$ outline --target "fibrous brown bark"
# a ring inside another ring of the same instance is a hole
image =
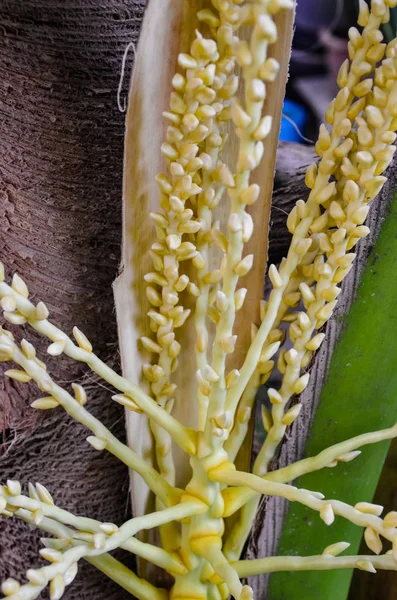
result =
[[[272,200],[269,237],[268,264],[278,264],[288,251],[291,237],[286,226],[287,217],[290,210],[299,199],[307,199],[307,189],[303,183],[307,166],[316,161],[317,156],[312,146],[306,146],[295,143],[280,142],[277,150],[276,167]]]
[[[120,257],[121,231],[121,203],[124,115],[119,112],[116,102],[122,56],[128,43],[137,41],[146,0],[23,0],[3,0],[0,4],[0,258],[6,265],[7,274],[17,271],[24,277],[34,298],[43,300],[50,309],[52,319],[68,333],[76,324],[87,334],[102,357],[118,364],[117,341],[111,284],[116,275]],[[0,378],[0,414],[3,442],[0,460],[0,482],[13,478],[20,479],[26,487],[28,481],[39,481],[49,488],[58,504],[73,511],[116,523],[123,521],[128,513],[128,470],[106,453],[97,454],[85,441],[87,431],[77,425],[61,410],[37,416],[28,404],[41,394],[34,387],[15,385]],[[39,534],[16,519],[0,519],[0,580],[10,575],[21,579],[27,567],[38,565]],[[64,595],[66,599],[120,599],[131,597],[88,565],[82,565],[77,580]],[[110,399],[110,392],[94,384],[90,388],[88,405],[119,437],[124,438],[124,414]],[[71,361],[49,360],[51,373],[67,386],[81,376],[82,368]],[[38,341],[25,327],[16,334]],[[36,342],[44,354],[46,344]]]

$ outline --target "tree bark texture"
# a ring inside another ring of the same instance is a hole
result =
[[[116,276],[120,258],[124,116],[117,108],[117,91],[123,54],[128,42],[137,42],[146,0],[1,0],[0,9],[0,258],[6,265],[7,275],[17,270],[26,281],[35,300],[44,300],[54,321],[70,335],[73,325],[80,327],[90,339],[101,357],[118,364],[117,337],[111,285]],[[58,504],[72,511],[119,524],[129,514],[127,469],[107,453],[98,453],[85,442],[87,431],[73,422],[61,409],[39,415],[28,404],[41,394],[34,386],[18,385],[0,376],[0,418],[2,437],[0,464],[0,482],[12,477],[21,480],[26,491],[28,481],[38,481],[47,486]],[[22,580],[26,568],[39,565],[39,533],[15,519],[0,519],[0,580],[12,575]],[[107,599],[121,600],[130,596],[87,564],[82,564],[78,577],[64,596],[66,600]],[[111,392],[87,379],[89,394],[88,406],[120,438],[125,437],[123,410],[110,400]],[[57,359],[47,361],[51,373],[68,388],[71,382],[81,380],[82,367],[68,360]],[[33,341],[45,357],[45,345],[25,327],[16,330],[18,339],[24,336]]]

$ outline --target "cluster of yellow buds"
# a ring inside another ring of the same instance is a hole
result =
[[[172,381],[172,374],[177,368],[180,345],[175,336],[177,328],[183,326],[191,311],[180,304],[180,295],[185,291],[195,298],[195,313],[197,376],[198,382],[199,430],[206,429],[208,403],[213,407],[211,416],[212,430],[221,434],[231,425],[223,410],[225,386],[230,387],[234,372],[226,383],[225,363],[227,355],[233,352],[236,338],[232,331],[236,311],[243,305],[246,289],[236,290],[238,279],[248,273],[253,263],[253,255],[243,256],[243,247],[253,233],[253,221],[244,208],[256,201],[259,194],[258,185],[249,185],[249,175],[259,164],[263,154],[263,139],[271,132],[271,115],[261,116],[266,93],[265,83],[275,79],[280,65],[273,58],[265,60],[268,45],[277,39],[277,30],[271,16],[285,8],[292,8],[293,2],[253,3],[214,3],[218,15],[206,8],[198,13],[198,18],[210,28],[212,39],[204,38],[198,31],[188,54],[180,54],[177,61],[182,72],[174,76],[169,110],[163,116],[170,121],[162,151],[167,161],[168,173],[157,176],[161,196],[160,205],[164,212],[152,213],[158,240],[151,247],[154,271],[144,277],[149,284],[145,291],[152,307],[148,314],[156,339],[142,337],[143,348],[157,355],[153,364],[144,364],[143,372],[158,403],[168,411],[172,411],[176,386]],[[156,424],[152,424],[158,465],[163,475],[172,483],[175,477],[171,453],[171,441]],[[226,124],[232,118],[240,143],[236,174],[219,157],[227,139]],[[227,233],[222,232],[212,215],[224,195],[226,189],[230,197],[231,206]],[[211,360],[208,354],[209,338],[207,318],[215,323],[216,333]],[[244,103],[237,99],[239,79],[235,72],[236,62],[243,71]],[[218,267],[211,270],[208,250],[214,244],[220,253]],[[250,43],[238,37],[239,29],[245,25],[254,25]],[[191,261],[196,272],[196,278],[189,277],[180,262]],[[220,421],[229,425],[219,428]]]
[[[162,145],[162,152],[168,162],[168,175],[162,174],[157,177],[161,195],[160,204],[164,212],[150,214],[156,226],[158,242],[154,243],[151,250],[154,272],[147,274],[144,279],[150,284],[145,290],[152,307],[148,314],[157,339],[141,338],[146,350],[157,353],[158,357],[154,364],[144,365],[143,372],[157,401],[169,411],[172,409],[176,385],[171,382],[171,376],[177,367],[180,345],[175,338],[175,330],[184,324],[191,311],[180,304],[180,294],[184,291],[196,298],[202,297],[202,289],[182,271],[180,263],[190,260],[201,274],[206,267],[205,248],[209,243],[211,225],[208,221],[223,192],[223,184],[230,175],[226,166],[218,160],[219,151],[223,147],[226,136],[221,133],[220,124],[230,118],[230,99],[237,90],[237,77],[233,75],[234,59],[227,53],[229,28],[219,29],[219,20],[208,9],[200,12],[198,17],[220,32],[216,40],[204,38],[198,31],[191,46],[190,54],[179,54],[178,62],[183,74],[176,74],[172,82],[174,90],[171,94],[170,111],[163,114],[170,123],[166,134],[167,142]],[[151,424],[156,441],[157,459],[161,471],[170,481],[174,481],[174,469],[170,455],[171,445],[158,426]],[[215,278],[222,276],[220,271],[206,274],[199,279],[201,284],[215,283]],[[218,176],[220,182],[217,191],[213,184]],[[197,346],[203,351],[204,340]]]
[[[188,571],[178,556],[172,556],[165,551],[139,541],[133,537],[139,527],[134,518],[119,527],[113,523],[103,522],[73,514],[57,507],[49,491],[41,484],[29,484],[29,495],[24,495],[19,481],[8,480],[6,486],[0,486],[0,514],[4,517],[16,516],[27,523],[35,526],[51,536],[40,539],[44,547],[39,553],[49,564],[37,569],[28,569],[26,573],[27,584],[22,585],[12,577],[2,582],[1,591],[10,600],[34,600],[49,585],[50,600],[59,600],[63,595],[66,587],[72,583],[78,573],[78,562],[82,557],[109,576],[115,575],[116,579],[124,579],[123,587],[128,591],[141,597],[163,600],[165,592],[139,578],[131,571],[108,554],[108,551],[118,547],[152,561],[155,565],[176,575],[183,575]],[[196,505],[193,510],[191,506],[185,506],[181,513],[187,515],[201,509]],[[151,527],[150,518],[145,517],[141,524]]]
[[[356,255],[351,251],[359,240],[368,235],[370,229],[363,224],[368,213],[370,201],[378,194],[386,180],[382,174],[394,156],[397,124],[396,43],[383,44],[379,26],[386,13],[386,6],[381,10],[377,4],[368,16],[366,7],[361,9],[360,22],[364,27],[362,35],[355,29],[349,31],[351,66],[348,60],[341,66],[338,77],[340,91],[328,109],[326,118],[331,130],[322,125],[316,147],[320,160],[319,165],[313,164],[307,170],[306,183],[311,191],[307,203],[299,201],[288,217],[288,229],[293,236],[290,251],[286,260],[279,270],[272,268],[269,274],[274,287],[282,286],[292,267],[291,276],[297,289],[284,295],[280,308],[283,320],[289,323],[288,335],[293,345],[292,349],[279,352],[278,367],[283,375],[280,391],[269,389],[269,397],[274,407],[271,415],[266,415],[266,424],[269,434],[257,463],[257,472],[265,472],[285,429],[299,414],[300,404],[296,405],[285,414],[284,407],[293,395],[301,393],[309,382],[309,374],[300,375],[300,370],[309,364],[313,351],[317,350],[324,337],[324,333],[316,333],[332,315],[340,290],[339,285],[350,271]],[[305,310],[293,310],[302,300]]]
[[[140,475],[156,498],[156,512],[126,521],[121,527],[77,516],[55,506],[50,493],[41,485],[29,486],[29,497],[23,495],[19,482],[9,481],[0,490],[0,513],[7,518],[14,515],[52,535],[41,554],[51,565],[27,572],[27,585],[8,578],[0,589],[11,600],[34,600],[49,583],[51,600],[59,600],[77,573],[77,562],[84,557],[140,600],[181,600],[194,595],[198,600],[253,600],[253,590],[239,578],[275,570],[356,568],[372,572],[377,568],[397,570],[397,513],[391,512],[381,519],[383,507],[362,501],[353,506],[289,484],[300,475],[355,459],[364,445],[397,437],[397,426],[378,432],[366,433],[326,449],[318,455],[269,473],[269,464],[288,427],[299,415],[300,403],[290,404],[307,386],[310,375],[306,369],[325,336],[320,330],[333,313],[342,283],[355,258],[353,247],[370,232],[364,223],[370,203],[385,183],[384,171],[393,157],[397,126],[397,41],[385,45],[380,30],[397,0],[372,0],[371,9],[360,0],[359,26],[349,31],[349,59],[342,64],[338,77],[340,90],[328,109],[316,147],[320,160],[307,169],[308,201],[299,200],[286,221],[292,240],[288,254],[278,267],[271,264],[268,275],[273,287],[267,302],[260,303],[261,326],[251,328],[252,342],[241,368],[229,371],[227,361],[236,345],[235,316],[244,304],[246,289],[239,286],[241,278],[250,271],[255,257],[243,253],[255,226],[246,209],[258,199],[260,190],[250,177],[260,163],[272,124],[272,115],[263,114],[268,84],[276,78],[280,65],[268,55],[268,47],[277,40],[276,14],[295,5],[293,0],[212,0],[213,8],[200,10],[197,17],[206,36],[198,30],[188,53],[178,55],[179,72],[173,77],[166,140],[161,148],[168,169],[157,177],[161,211],[151,214],[158,238],[150,250],[154,269],[145,276],[151,335],[140,340],[153,359],[142,368],[150,393],[113,371],[95,355],[89,339],[76,327],[72,339],[49,321],[49,313],[44,303],[32,304],[27,286],[17,274],[9,286],[0,265],[0,303],[5,319],[14,326],[28,324],[50,340],[47,352],[53,356],[64,354],[85,364],[118,391],[112,398],[129,410],[149,417],[156,451],[155,468],[117,438],[89,412],[86,390],[75,382],[70,393],[54,381],[31,343],[24,339],[19,344],[11,332],[0,328],[0,361],[13,361],[19,366],[5,372],[11,378],[22,383],[35,382],[45,396],[31,402],[32,408],[43,410],[62,408],[91,432],[86,441],[97,451],[109,451]],[[350,545],[344,541],[327,547],[319,557],[268,557],[249,562],[239,559],[262,493],[309,506],[329,526],[338,515],[363,528],[366,545],[376,556],[339,556]],[[173,375],[177,369],[182,347],[176,337],[193,310],[197,374],[197,395],[198,413],[197,427],[187,428],[172,415],[176,391]],[[272,410],[263,409],[263,424],[268,434],[251,473],[237,471],[233,462],[246,437],[258,386],[267,381],[276,365],[282,376],[281,388],[267,390]],[[107,553],[119,547],[136,554],[163,569],[175,579],[171,591],[159,589],[134,574]],[[173,442],[190,457],[191,479],[183,490],[176,488]],[[234,130],[239,145],[235,166],[222,160],[230,128]],[[159,528],[162,548],[141,542],[134,537],[139,530]],[[217,206],[228,216],[223,230],[218,219]],[[392,549],[382,555],[382,537],[392,543]],[[292,347],[285,350],[286,330]],[[223,521],[233,516],[230,528]]]
[[[61,552],[71,547],[71,536],[65,535],[66,527],[44,516],[43,505],[50,514],[55,509],[53,500],[47,489],[39,484],[29,484],[29,497],[23,497],[20,483],[9,479],[6,486],[0,486],[0,513],[4,516],[11,516],[15,515],[30,524],[38,526],[52,534],[58,536],[58,539],[43,539],[44,548],[40,551],[40,555],[52,564],[40,569],[29,569],[26,574],[29,583],[22,586],[14,578],[9,578],[2,583],[1,590],[5,597],[19,598],[35,598],[49,583],[51,600],[59,600],[62,596],[66,586],[72,583],[78,571],[77,561],[73,562],[64,560]]]
[[[388,6],[382,1],[374,4],[370,12],[365,1],[360,4],[359,24],[363,27],[362,34],[355,27],[349,30],[349,58],[341,66],[338,76],[339,93],[327,109],[326,120],[329,127],[321,125],[316,149],[321,161],[308,166],[305,185],[311,190],[307,201],[299,200],[288,216],[287,226],[292,236],[289,253],[278,268],[271,264],[268,274],[273,287],[268,303],[262,303],[262,324],[258,332],[254,331],[253,346],[257,344],[256,358],[248,357],[240,372],[243,376],[232,400],[235,406],[257,359],[256,373],[261,374],[261,382],[266,383],[275,364],[271,359],[278,351],[277,366],[283,377],[280,390],[270,388],[267,393],[273,410],[262,407],[263,423],[267,436],[254,465],[254,474],[263,475],[268,471],[269,464],[288,427],[299,417],[301,403],[289,407],[289,402],[303,391],[309,383],[309,372],[302,372],[310,363],[314,352],[319,348],[325,336],[320,330],[332,315],[341,289],[339,285],[349,272],[356,255],[351,251],[359,240],[369,234],[369,228],[363,224],[368,213],[370,201],[379,193],[386,179],[382,174],[394,156],[397,125],[396,41],[384,45],[380,26],[388,17]],[[232,538],[245,540],[258,504],[254,502],[246,506]],[[256,394],[243,395],[239,405],[244,410],[252,406]],[[292,348],[279,350],[285,339],[285,331],[279,327],[285,321]],[[235,548],[235,553],[239,555],[244,541]]]

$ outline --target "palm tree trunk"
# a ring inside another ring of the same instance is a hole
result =
[[[0,119],[1,127],[0,162],[0,259],[5,263],[7,274],[17,271],[23,276],[36,300],[41,299],[47,304],[53,320],[69,334],[74,324],[83,329],[103,358],[118,362],[116,326],[111,285],[116,276],[120,257],[121,231],[121,204],[124,118],[116,103],[122,57],[128,42],[137,41],[146,0],[78,0],[3,0],[0,5]],[[28,404],[40,394],[36,388],[7,382],[0,377],[0,417],[2,440],[0,463],[0,479],[2,483],[9,477],[19,479],[27,486],[27,481],[39,481],[53,491],[58,505],[108,521],[120,523],[128,511],[128,471],[109,455],[99,455],[84,441],[87,433],[58,409],[51,415],[37,416]],[[0,578],[15,576],[21,579],[27,568],[38,564],[39,534],[13,519],[2,520],[0,526],[1,549]],[[84,565],[76,582],[65,595],[66,599],[121,599],[129,596],[92,568]],[[124,438],[124,412],[110,401],[110,393],[93,382],[90,386],[89,405],[119,437]],[[81,369],[74,363],[57,359],[48,362],[54,378],[68,385],[82,376]],[[27,330],[18,328],[17,335],[33,340],[44,357],[46,346]]]

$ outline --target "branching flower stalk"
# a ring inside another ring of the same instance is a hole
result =
[[[362,13],[360,17],[361,24],[365,26],[361,36],[355,28],[349,31],[351,66],[347,60],[341,67],[338,77],[340,92],[327,111],[327,120],[331,128],[329,132],[322,126],[316,149],[321,158],[318,167],[314,164],[309,167],[306,178],[307,186],[312,189],[305,207],[299,201],[289,216],[287,225],[293,236],[289,254],[279,273],[273,268],[273,280],[280,276],[280,293],[292,267],[302,277],[297,298],[304,301],[306,312],[285,312],[289,304],[281,308],[281,318],[293,320],[288,332],[293,348],[280,356],[278,366],[283,374],[281,390],[269,389],[269,398],[273,406],[271,415],[264,408],[263,419],[268,435],[254,465],[254,473],[265,473],[287,428],[298,416],[301,405],[296,404],[286,412],[285,407],[294,395],[302,392],[308,384],[309,374],[300,375],[300,370],[309,362],[312,352],[322,340],[323,334],[313,337],[313,333],[322,327],[332,314],[340,288],[336,285],[341,282],[351,268],[355,255],[349,252],[358,240],[369,233],[369,229],[362,224],[368,212],[368,204],[376,195],[386,180],[381,174],[393,155],[395,148],[388,145],[396,139],[393,130],[397,88],[390,71],[394,69],[394,43],[387,48],[378,29],[385,13],[376,7],[368,18]],[[259,501],[254,501],[243,510],[242,520],[232,536],[241,543],[234,549],[239,556]],[[300,246],[305,250],[303,257],[310,251],[317,250],[309,263],[300,259]],[[273,281],[275,289],[269,300],[268,314],[277,289]],[[383,112],[379,110],[376,99],[381,96]],[[385,51],[387,57],[377,69],[375,64],[383,58]],[[266,314],[262,327],[271,323]]]
[[[26,572],[27,584],[7,579],[0,589],[11,600],[34,600],[48,584],[51,600],[59,600],[76,575],[80,559],[88,560],[140,600],[202,600],[252,600],[253,590],[239,578],[275,571],[356,568],[375,573],[376,569],[397,570],[397,511],[382,516],[383,507],[362,501],[352,506],[310,490],[300,489],[289,483],[299,476],[358,458],[361,447],[397,436],[397,427],[366,433],[326,449],[317,455],[269,472],[269,466],[288,428],[300,414],[299,394],[306,388],[311,373],[306,369],[325,336],[321,330],[334,311],[341,283],[353,265],[355,244],[370,232],[365,223],[370,201],[378,194],[386,179],[383,173],[393,157],[397,126],[397,41],[383,45],[380,29],[397,0],[372,0],[371,9],[360,0],[359,27],[350,29],[349,57],[338,74],[339,93],[329,107],[316,147],[320,160],[308,168],[306,182],[310,191],[307,201],[299,200],[286,221],[292,237],[289,253],[278,268],[271,264],[268,274],[273,287],[268,302],[261,304],[261,326],[252,328],[252,343],[240,369],[228,370],[228,357],[233,354],[238,334],[234,329],[236,313],[243,305],[246,291],[239,283],[252,267],[254,256],[244,254],[255,225],[245,208],[257,200],[260,190],[250,177],[260,164],[273,118],[263,113],[264,102],[280,67],[268,54],[268,47],[278,39],[274,18],[280,11],[293,9],[293,0],[212,0],[213,8],[198,12],[198,28],[189,53],[179,55],[179,71],[173,79],[166,139],[161,149],[168,169],[158,176],[161,212],[152,214],[158,239],[151,248],[153,270],[145,276],[152,337],[143,337],[142,346],[153,358],[142,368],[149,392],[113,371],[95,355],[90,342],[77,327],[72,331],[76,342],[50,322],[44,303],[32,304],[26,283],[15,273],[10,286],[0,268],[0,302],[5,320],[15,326],[29,325],[49,340],[48,353],[53,356],[64,354],[84,364],[118,391],[111,398],[133,412],[145,413],[151,423],[157,464],[151,468],[139,455],[115,438],[88,410],[89,400],[83,387],[75,382],[71,392],[54,382],[32,344],[2,327],[0,331],[0,360],[17,363],[5,373],[18,382],[34,382],[45,396],[32,401],[32,408],[44,411],[61,407],[91,432],[87,440],[96,451],[109,451],[141,476],[156,498],[156,512],[132,519],[119,526],[72,514],[56,506],[48,490],[41,485],[29,485],[29,495],[24,495],[19,482],[9,480],[0,490],[0,511],[4,517],[18,517],[46,532],[41,553],[50,565]],[[329,526],[337,515],[363,528],[370,555],[340,556],[350,544],[342,540],[324,549],[322,555],[305,557],[264,557],[248,561],[239,558],[262,494],[298,502],[312,509]],[[196,428],[187,428],[172,416],[176,389],[173,374],[183,367],[183,351],[176,335],[189,319],[194,320],[197,373],[197,397],[183,400],[199,404]],[[281,388],[268,390],[272,411],[263,410],[263,422],[267,435],[251,473],[236,470],[233,462],[246,437],[258,387],[268,379],[276,364],[282,375]],[[120,547],[165,570],[173,579],[171,590],[161,589],[135,575],[108,553]],[[175,487],[174,443],[190,457],[191,477],[184,489]],[[235,166],[222,161],[229,124],[233,124],[239,145]],[[144,543],[133,537],[141,530],[159,528],[162,547]],[[215,212],[219,204],[228,215],[226,229],[222,229]],[[382,538],[392,543],[392,550],[382,554]],[[284,322],[292,348],[285,350]],[[225,537],[225,519],[236,518]]]

